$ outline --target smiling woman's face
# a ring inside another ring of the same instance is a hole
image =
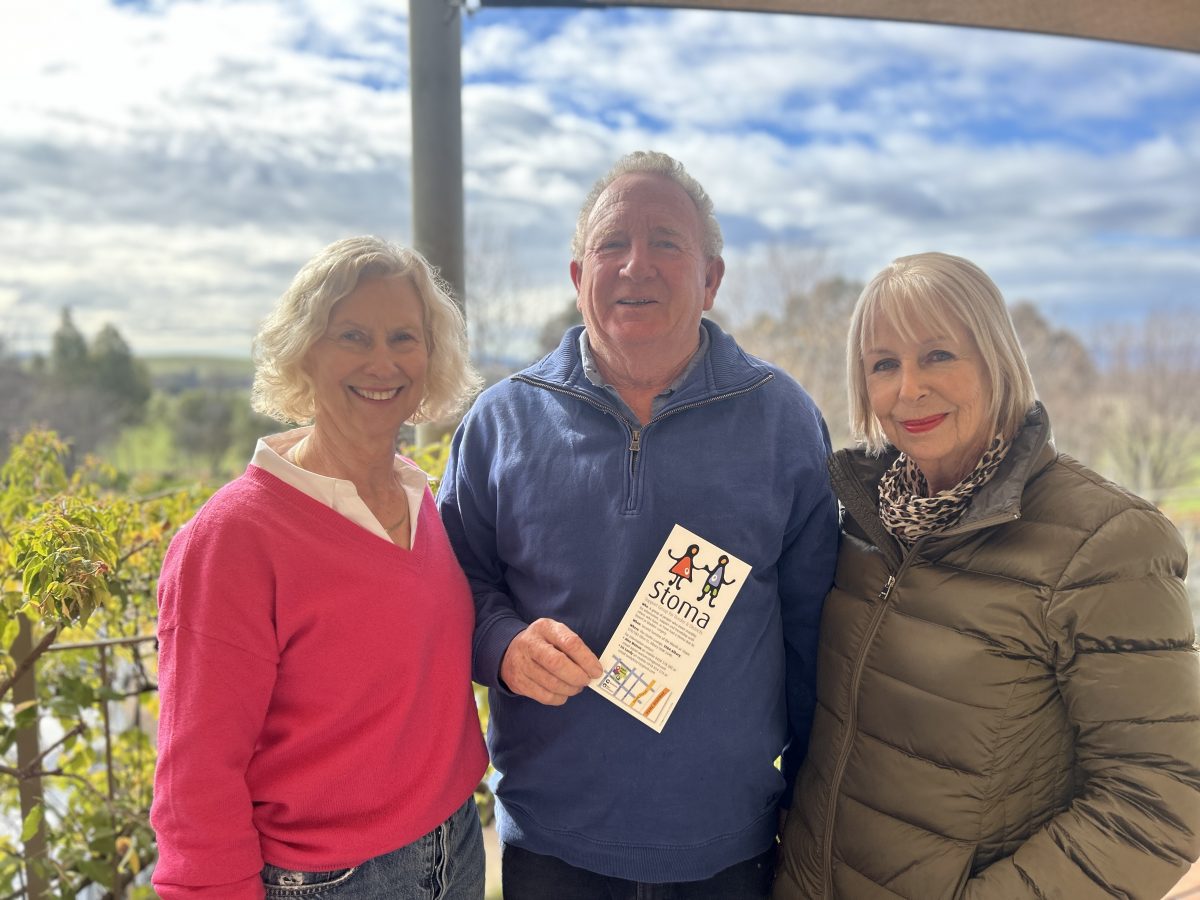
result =
[[[974,339],[959,326],[946,333],[923,328],[907,339],[886,318],[875,321],[869,344],[862,355],[869,403],[889,441],[917,464],[933,493],[952,487],[973,469],[993,436],[994,424],[988,420],[991,384]]]
[[[365,280],[332,308],[325,333],[312,346],[305,357],[304,368],[315,386],[315,419],[321,427],[330,427],[351,435],[371,435],[386,431],[394,436],[402,424],[414,415],[424,396],[429,353],[421,300],[408,278],[402,276]]]

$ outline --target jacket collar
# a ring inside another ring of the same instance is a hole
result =
[[[695,401],[716,394],[739,391],[772,376],[773,370],[761,361],[746,354],[737,344],[735,340],[710,319],[701,319],[701,327],[707,330],[710,342],[706,358],[693,371],[672,397],[669,406]],[[585,377],[579,350],[579,336],[584,326],[574,326],[566,331],[557,349],[538,362],[512,377],[518,380],[541,382],[553,387],[584,393],[608,403],[607,395]]]
[[[958,522],[944,531],[924,539],[918,545],[938,542],[990,526],[1018,519],[1021,513],[1021,499],[1026,485],[1055,460],[1057,453],[1052,442],[1048,414],[1040,402],[1036,402],[1029,412],[1008,453],[992,479],[979,490]],[[878,513],[878,485],[883,475],[898,456],[898,451],[891,447],[878,457],[872,457],[860,448],[840,450],[831,457],[829,468],[833,488],[849,515],[861,529],[864,536],[897,562],[904,555],[902,546],[883,526]]]
[[[941,536],[948,536],[992,524],[996,521],[1014,520],[1020,517],[1022,495],[1028,482],[1058,456],[1052,444],[1049,420],[1044,408],[1039,401],[1029,412],[1008,453],[991,480],[979,489],[964,514],[955,525],[941,532]]]

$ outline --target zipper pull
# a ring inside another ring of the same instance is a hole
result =
[[[631,437],[630,452],[637,453],[640,449],[640,429],[633,429],[631,433]]]
[[[881,602],[886,602],[896,581],[895,575],[889,575],[887,582],[878,594],[878,600]]]

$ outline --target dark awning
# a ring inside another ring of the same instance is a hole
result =
[[[1200,53],[1200,0],[684,0],[625,0],[615,3],[569,0],[548,3],[543,0],[481,0],[482,6],[561,6],[584,7],[623,6],[654,6],[802,14],[918,22],[979,27],[1060,35],[1130,43]]]

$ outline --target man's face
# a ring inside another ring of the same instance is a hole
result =
[[[639,173],[620,176],[600,196],[588,220],[583,260],[571,262],[571,276],[577,290],[577,304],[588,330],[589,339],[602,360],[621,358],[667,365],[680,363],[696,349],[701,312],[711,308],[725,269],[721,258],[709,260],[704,255],[702,222],[694,203],[684,190],[667,176]]]

